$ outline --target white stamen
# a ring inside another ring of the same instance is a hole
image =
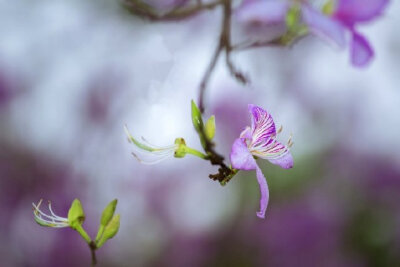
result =
[[[276,133],[279,134],[283,131],[283,126],[281,125],[279,129],[278,129]]]
[[[51,202],[49,201],[48,207],[51,214],[51,216],[47,214],[46,214],[39,209],[42,202],[42,198],[36,206],[34,203],[32,203],[33,207],[34,216],[38,223],[44,226],[53,227],[59,228],[68,226],[68,219],[56,215],[52,210],[51,206]]]

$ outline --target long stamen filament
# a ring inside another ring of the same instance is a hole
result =
[[[69,219],[58,216],[53,212],[51,207],[51,203],[49,201],[49,210],[51,214],[51,216],[47,214],[46,214],[39,209],[42,202],[42,198],[37,205],[33,204],[32,202],[35,221],[39,224],[43,226],[54,227],[59,228],[68,226],[68,220]]]

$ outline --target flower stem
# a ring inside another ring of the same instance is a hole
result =
[[[91,241],[92,243],[91,239],[84,229],[83,229],[81,225],[79,225],[76,227],[76,231],[84,238],[86,242],[90,245]]]
[[[186,145],[185,150],[188,154],[191,154],[200,158],[203,159],[207,160],[208,158],[208,156],[197,150],[189,147],[187,146]]]

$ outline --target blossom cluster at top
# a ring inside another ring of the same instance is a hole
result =
[[[236,13],[238,20],[244,23],[254,23],[269,24],[286,23],[289,28],[296,28],[296,30],[305,30],[341,48],[347,47],[348,41],[345,34],[350,35],[350,47],[351,61],[354,66],[359,67],[365,66],[370,62],[374,55],[374,51],[368,40],[357,30],[356,25],[368,22],[380,16],[390,0],[329,0],[323,1],[301,0],[244,0],[238,8]]]

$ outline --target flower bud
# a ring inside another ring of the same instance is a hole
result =
[[[191,104],[191,110],[192,122],[194,127],[198,133],[202,133],[201,132],[204,126],[203,123],[201,113],[194,101],[192,99]]]
[[[183,158],[187,153],[186,148],[186,144],[184,139],[182,138],[176,138],[175,141],[175,145],[177,145],[177,149],[176,147],[174,154],[174,157],[179,158]]]
[[[333,0],[329,0],[323,5],[322,10],[322,12],[326,15],[332,15],[334,13],[335,7],[335,2]]]
[[[288,11],[286,17],[286,23],[288,30],[295,30],[295,29],[299,22],[300,16],[300,10],[298,6],[297,5],[293,5]]]
[[[72,203],[68,213],[68,222],[71,228],[75,229],[76,230],[78,226],[81,226],[85,219],[85,215],[80,201],[78,200],[80,199],[74,199],[74,201]]]
[[[207,121],[205,125],[205,135],[207,139],[211,141],[214,138],[216,129],[215,121],[215,117],[213,114]]]
[[[118,202],[116,198],[109,203],[103,211],[100,222],[101,225],[105,226],[109,223],[113,216],[116,208],[117,202]]]
[[[113,216],[109,223],[107,225],[104,230],[104,232],[100,240],[97,244],[97,248],[99,248],[109,239],[113,238],[117,233],[119,229],[120,225],[120,214],[116,214],[118,215]]]

